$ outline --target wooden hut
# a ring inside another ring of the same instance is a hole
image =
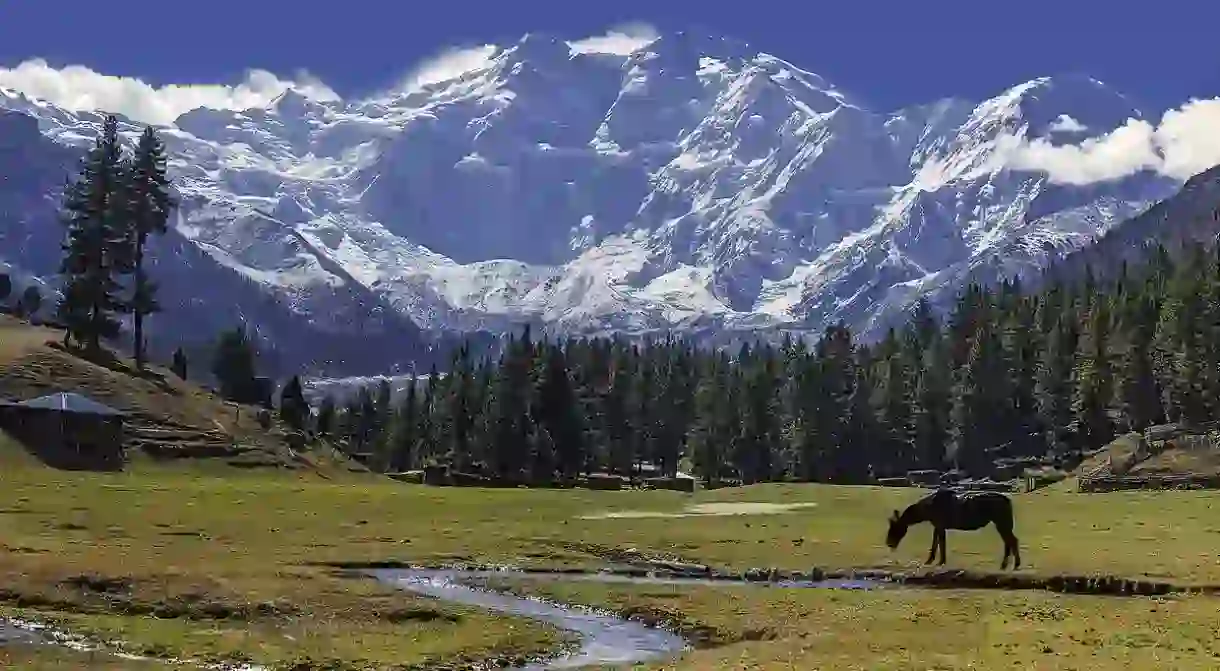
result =
[[[35,454],[50,465],[63,468],[84,469],[108,469],[121,468],[123,461],[123,426],[126,414],[81,395],[68,392],[61,392],[21,402],[5,402],[0,405],[0,425]]]

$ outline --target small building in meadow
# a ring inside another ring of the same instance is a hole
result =
[[[122,467],[124,457],[123,450],[125,413],[76,393],[61,392],[20,402],[7,401],[0,403],[0,426],[47,464],[55,467],[76,470],[114,470]]]

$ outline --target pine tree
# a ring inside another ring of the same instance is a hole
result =
[[[725,451],[728,441],[725,434],[726,378],[723,368],[713,358],[699,383],[694,396],[694,417],[689,440],[694,472],[710,488],[717,487],[725,464]]]
[[[682,344],[670,343],[669,350],[673,353],[666,357],[665,385],[659,411],[662,419],[659,423],[660,434],[657,441],[655,458],[660,472],[667,477],[677,474],[679,462],[686,449],[686,438],[690,430],[692,420],[694,387],[694,372],[688,352]]]
[[[170,191],[171,185],[166,173],[166,158],[164,146],[154,129],[150,126],[143,132],[130,162],[126,187],[128,228],[126,232],[131,249],[131,268],[134,275],[134,282],[128,308],[133,315],[133,331],[134,357],[138,369],[143,369],[145,362],[144,320],[147,316],[160,310],[155,297],[156,285],[148,278],[145,263],[146,244],[150,235],[166,233],[169,216],[175,204]]]
[[[1088,318],[1088,326],[1080,340],[1074,375],[1073,415],[1084,445],[1095,448],[1107,444],[1114,436],[1114,428],[1108,413],[1110,403],[1114,396],[1113,371],[1110,352],[1110,317],[1105,300],[1097,300]]]
[[[446,397],[446,410],[449,463],[456,472],[468,472],[471,465],[476,459],[473,441],[476,415],[475,414],[474,372],[469,347],[464,345],[458,349],[450,374]]]
[[[1041,334],[1037,327],[1036,303],[1015,293],[1006,297],[1006,316],[1003,327],[1002,340],[1005,361],[1010,373],[1012,397],[1010,420],[1011,424],[1003,428],[1011,437],[1006,456],[1032,456],[1044,453],[1046,445],[1043,437],[1037,398],[1037,386],[1039,359],[1038,353],[1042,346]],[[1019,291],[1019,284],[1014,283],[1009,291]]]
[[[393,435],[393,456],[390,471],[401,472],[417,466],[418,458],[422,408],[419,404],[418,386],[414,380],[409,386],[397,412]]]
[[[321,436],[329,436],[335,428],[336,420],[336,406],[333,398],[327,395],[320,405],[317,414],[315,426],[316,432]]]
[[[562,478],[571,481],[585,465],[585,439],[583,421],[570,377],[564,352],[560,347],[547,347],[545,355],[544,370],[539,393],[537,413],[539,424],[553,442],[557,469]]]
[[[186,354],[180,346],[174,351],[171,367],[173,373],[183,380],[188,379],[188,362]]]
[[[1048,447],[1057,453],[1063,450],[1073,421],[1072,402],[1072,371],[1074,367],[1074,354],[1077,348],[1078,333],[1073,318],[1069,315],[1059,315],[1047,337],[1047,343],[1040,360],[1037,375],[1036,391],[1040,423],[1048,430]]]
[[[855,349],[850,332],[844,325],[840,324],[826,329],[815,350],[815,356],[818,362],[819,385],[815,416],[810,427],[814,441],[821,444],[820,450],[825,456],[823,471],[826,477],[837,482],[850,477],[849,471],[863,468],[853,469],[848,422],[851,415],[852,396],[857,373],[855,366]]]
[[[1152,351],[1159,308],[1151,296],[1136,293],[1127,298],[1121,319],[1125,336],[1119,353],[1114,405],[1120,412],[1126,424],[1126,429],[1140,431],[1163,421],[1164,413],[1161,403],[1161,391],[1155,373]]]
[[[121,324],[116,315],[126,307],[120,296],[121,287],[117,279],[128,263],[126,230],[127,214],[126,188],[127,176],[115,117],[107,116],[102,133],[84,159],[79,177],[65,189],[63,208],[67,233],[63,249],[65,254],[60,270],[63,277],[63,299],[58,307],[57,317],[67,328],[65,339],[72,337],[95,353],[101,348],[101,340],[118,336]]]
[[[915,448],[914,399],[915,387],[913,358],[918,357],[918,340],[913,336],[902,341],[892,329],[882,344],[883,352],[880,364],[881,372],[877,394],[877,418],[883,442],[878,461],[879,473],[886,476],[905,472],[916,463]]]
[[[250,342],[243,326],[229,331],[222,333],[217,343],[213,359],[212,372],[220,386],[221,394],[228,399],[240,402],[252,402],[252,388],[256,375],[255,355],[253,346]]]
[[[352,453],[358,455],[362,458],[369,456],[369,449],[372,445],[377,425],[377,404],[373,394],[368,386],[361,386],[358,390],[356,396],[349,405],[348,413],[351,420],[351,427]]]
[[[844,428],[844,439],[839,445],[835,457],[837,474],[841,483],[859,484],[870,482],[882,455],[877,454],[876,447],[881,437],[872,403],[874,390],[865,365],[857,363],[850,369],[851,389],[847,399],[848,411]]]
[[[17,302],[17,312],[20,316],[33,317],[41,310],[42,304],[42,294],[37,285],[28,285],[22,292]]]
[[[441,433],[436,420],[438,414],[438,398],[440,387],[439,372],[434,364],[430,369],[425,384],[419,411],[421,416],[418,430],[417,443],[419,447],[418,456],[421,465],[425,466],[438,464],[437,445]]]
[[[530,441],[529,399],[534,350],[527,330],[521,340],[510,340],[497,372],[493,402],[490,418],[492,435],[489,461],[493,476],[506,481],[520,481],[529,462],[529,456],[534,445]]]
[[[280,417],[289,426],[297,430],[304,428],[305,421],[309,412],[309,406],[305,399],[302,386],[299,377],[294,375],[282,388],[280,398]]]
[[[952,373],[949,363],[949,355],[946,339],[938,335],[928,344],[923,356],[923,363],[914,394],[913,417],[916,464],[919,468],[940,470],[944,468],[947,456],[946,449],[950,441],[950,415],[952,404]]]
[[[366,410],[371,416],[369,435],[370,448],[375,458],[375,468],[381,472],[389,472],[392,467],[393,456],[392,433],[392,426],[394,411],[392,404],[392,388],[388,380],[382,379],[378,382],[376,395],[372,397],[372,406]]]
[[[659,383],[653,362],[647,359],[647,350],[642,351],[638,348],[633,348],[633,353],[637,363],[630,393],[630,405],[629,413],[631,430],[630,451],[630,461],[627,465],[630,473],[635,474],[639,465],[643,462],[652,460],[659,437],[657,426],[657,403],[659,396]]]
[[[626,476],[631,474],[635,460],[635,441],[630,404],[634,369],[632,365],[631,352],[619,343],[613,344],[611,368],[605,394],[601,402],[605,439],[607,443],[607,466],[611,473]]]
[[[966,361],[959,373],[955,388],[952,412],[953,457],[958,467],[970,473],[979,474],[988,472],[996,451],[1011,438],[1002,430],[1011,423],[1012,398],[1010,372],[1005,364],[1002,346],[994,325],[983,320],[971,340],[971,348]]]
[[[1186,262],[1177,267],[1166,289],[1167,296],[1161,310],[1155,335],[1155,363],[1162,383],[1167,392],[1169,413],[1174,421],[1189,423],[1207,422],[1207,402],[1204,397],[1206,380],[1204,346],[1200,327],[1206,313],[1205,299],[1206,295],[1204,276],[1207,258],[1195,248]]]
[[[799,359],[794,383],[794,395],[792,447],[796,474],[799,479],[810,482],[818,480],[823,474],[829,437],[821,435],[823,407],[827,402],[826,378],[823,374],[820,360],[811,356]]]

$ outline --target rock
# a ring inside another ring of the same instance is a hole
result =
[[[589,474],[584,480],[585,486],[589,489],[603,491],[617,491],[625,488],[627,483],[627,479],[621,476],[609,474]]]
[[[424,484],[424,471],[420,470],[404,472],[387,474],[387,476],[397,481],[412,484]]]

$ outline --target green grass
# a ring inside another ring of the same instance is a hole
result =
[[[695,639],[696,650],[680,659],[648,666],[659,669],[717,670],[758,669],[777,671],[795,669],[891,671],[993,669],[1097,670],[1102,669],[1163,668],[1202,671],[1220,667],[1220,646],[1213,635],[1219,622],[1215,600],[1195,597],[1176,599],[1121,599],[1062,595],[1045,592],[930,592],[912,589],[862,592],[730,587],[692,589],[666,586],[607,586],[513,581],[514,590],[568,602],[600,607],[652,621],[666,622]]]
[[[739,570],[755,567],[784,568],[913,567],[925,556],[931,534],[920,528],[893,554],[882,543],[887,514],[921,495],[917,490],[777,484],[704,493],[483,490],[413,486],[364,476],[339,483],[264,473],[229,472],[225,477],[159,468],[126,474],[72,474],[6,461],[0,489],[0,582],[4,603],[96,638],[124,640],[132,650],[178,657],[246,657],[265,663],[331,659],[339,669],[386,668],[554,650],[563,637],[540,625],[440,604],[335,574],[317,563],[338,561],[493,562],[541,566],[599,566],[608,551],[627,549]],[[1144,644],[1170,612],[1187,632],[1220,624],[1214,601],[1085,598],[1034,593],[897,591],[874,594],[732,590],[733,602],[715,588],[659,590],[589,585],[553,585],[579,602],[667,604],[692,623],[723,628],[725,645],[695,653],[678,663],[686,668],[783,668],[787,654],[801,668],[990,668],[1002,651],[1039,668],[1105,668],[1124,659],[1149,662],[1170,643]],[[1220,525],[1211,509],[1220,497],[1202,492],[1079,494],[1051,489],[1014,497],[1027,573],[1147,576],[1179,582],[1220,583]],[[679,510],[692,502],[815,503],[814,507],[778,515],[584,520],[578,516],[610,510]],[[997,570],[1003,547],[993,531],[949,534],[950,566]],[[735,641],[756,615],[773,641]],[[982,622],[992,628],[946,638],[946,626]],[[1084,645],[1071,639],[1102,642],[1098,667],[1088,667]],[[1198,642],[1186,632],[1171,641],[1182,661]],[[875,648],[874,664],[851,667],[852,656]],[[1047,608],[1063,620],[1038,620]],[[1205,668],[1184,660],[1176,668]],[[914,650],[906,663],[899,648]],[[1065,655],[1037,652],[1046,646]]]

